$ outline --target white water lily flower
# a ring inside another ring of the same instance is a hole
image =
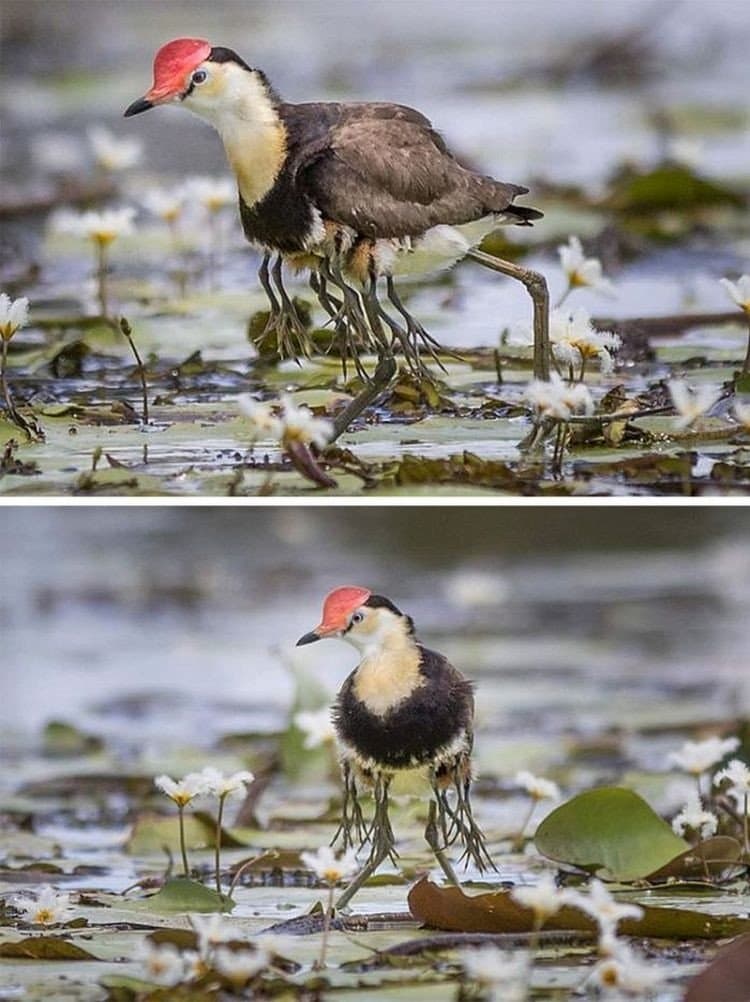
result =
[[[184,964],[182,956],[172,944],[157,945],[147,941],[139,951],[139,957],[142,963],[146,979],[161,985],[172,986],[176,985],[184,979]]]
[[[606,991],[638,995],[643,998],[643,992],[648,992],[669,977],[669,973],[666,969],[655,966],[646,962],[625,943],[618,943],[616,952],[598,963],[589,978],[588,982]]]
[[[736,283],[735,283],[726,278],[719,279],[720,284],[725,288],[729,296],[736,305],[744,312],[750,314],[750,275],[742,274]]]
[[[722,393],[718,387],[707,384],[694,387],[690,386],[683,380],[670,380],[667,384],[673,404],[679,415],[675,423],[675,428],[680,429],[688,428],[695,420],[705,414],[717,401]]]
[[[746,430],[750,430],[750,404],[743,404],[738,401],[734,403],[733,411],[734,415],[738,421]]]
[[[264,949],[246,950],[235,950],[225,947],[221,947],[216,950],[213,961],[213,966],[218,972],[231,981],[242,985],[269,966],[270,956]]]
[[[107,128],[100,126],[91,126],[87,131],[88,139],[97,163],[107,170],[113,171],[126,169],[133,166],[139,162],[142,156],[143,146],[140,140],[134,138],[117,136]]]
[[[196,950],[182,951],[184,979],[190,981],[198,980],[203,977],[209,972],[210,968],[204,957]]]
[[[590,882],[587,894],[575,889],[567,889],[561,892],[564,902],[587,914],[599,924],[600,931],[604,934],[615,934],[619,922],[626,919],[641,919],[644,910],[637,905],[618,902],[601,881],[595,879]]]
[[[330,708],[326,707],[316,711],[298,711],[293,718],[294,725],[305,734],[304,748],[311,749],[335,741],[336,733],[332,721]]]
[[[506,579],[497,573],[478,569],[458,570],[445,581],[444,590],[448,599],[452,604],[464,608],[473,608],[479,606],[491,606],[498,605],[509,597],[511,589]]]
[[[248,394],[242,394],[237,397],[237,404],[243,416],[249,419],[251,430],[251,438],[255,440],[261,438],[272,439],[280,442],[283,432],[283,423],[277,412],[277,403],[271,402],[261,402],[256,400]]]
[[[593,400],[588,387],[581,383],[570,386],[561,379],[556,373],[552,373],[549,381],[533,380],[525,388],[524,396],[537,416],[566,421],[575,413],[592,413],[594,408]]]
[[[117,209],[105,209],[101,211],[88,211],[78,214],[70,212],[62,212],[57,215],[54,222],[54,227],[58,232],[69,233],[75,236],[86,238],[106,247],[119,237],[133,233],[133,221],[136,213],[134,208],[127,207]]]
[[[744,794],[750,793],[750,769],[745,763],[738,759],[732,759],[727,766],[716,774],[713,781],[715,786],[720,786],[727,782],[733,788],[740,791]]]
[[[13,899],[13,904],[19,911],[24,922],[35,925],[48,926],[55,925],[68,921],[73,915],[75,910],[70,904],[70,895],[66,893],[60,893],[56,891],[50,885],[45,885],[38,889],[34,898],[18,897]]]
[[[295,443],[301,443],[305,445],[314,445],[322,449],[329,443],[334,431],[332,422],[322,418],[315,417],[309,408],[303,405],[297,407],[289,396],[283,396],[281,400],[282,443],[286,446]]]
[[[514,785],[521,788],[530,796],[535,800],[552,799],[560,799],[560,791],[558,786],[555,782],[535,775],[528,771],[518,771],[513,780]]]
[[[28,321],[29,301],[25,296],[13,300],[5,293],[0,293],[0,337],[7,342],[13,337],[17,330],[26,325]]]
[[[151,213],[167,223],[174,223],[182,213],[185,203],[185,190],[181,187],[170,192],[162,189],[151,189],[146,191],[141,198],[142,205]]]
[[[688,830],[695,832],[703,839],[707,838],[715,834],[718,826],[718,819],[715,814],[704,809],[701,799],[695,791],[688,795],[686,806],[672,819],[672,827],[677,836],[684,836]]]
[[[543,873],[535,886],[516,886],[510,893],[511,898],[522,906],[533,911],[536,920],[541,924],[548,918],[556,913],[565,903],[565,898],[561,891],[556,885],[555,878],[549,873]]]
[[[612,355],[621,346],[621,338],[612,332],[599,331],[594,327],[589,312],[582,307],[571,313],[566,310],[556,309],[551,312],[550,317],[549,333],[551,346],[556,359],[562,364],[580,365],[583,360],[598,359],[603,373],[610,373],[614,366]]]
[[[580,239],[576,236],[570,236],[567,244],[558,246],[561,265],[566,275],[570,288],[587,287],[612,295],[614,291],[613,283],[603,275],[603,268],[601,262],[598,258],[586,258],[584,254]]]
[[[502,987],[502,1002],[521,1002],[525,999],[530,971],[528,955],[522,951],[514,953],[503,951],[494,946],[487,946],[474,949],[467,949],[460,951],[459,958],[468,978],[490,988]]]
[[[356,857],[356,851],[352,848],[338,858],[330,846],[323,846],[315,852],[302,852],[300,856],[303,863],[309,870],[313,871],[320,880],[333,884],[354,874],[359,869]]]
[[[196,201],[210,213],[214,214],[227,206],[232,205],[237,201],[237,188],[235,182],[229,178],[193,177],[184,181],[183,192],[186,201]]]
[[[154,780],[154,785],[178,805],[183,807],[199,796],[206,792],[204,777],[199,773],[190,773],[177,782],[167,775],[157,776]]]
[[[205,957],[212,948],[219,944],[228,942],[240,938],[237,932],[230,923],[226,921],[220,913],[215,912],[207,914],[195,913],[189,915],[189,919],[198,941],[198,949],[201,956]]]
[[[206,767],[197,775],[202,778],[203,786],[203,793],[222,798],[234,795],[246,795],[246,786],[254,782],[255,777],[252,772],[245,770],[227,775],[212,767]]]
[[[698,776],[720,762],[724,757],[737,749],[740,742],[736,737],[722,739],[718,737],[713,737],[700,741],[686,741],[679,750],[668,754],[668,763],[694,776]]]

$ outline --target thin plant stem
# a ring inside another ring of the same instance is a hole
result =
[[[582,357],[579,378],[578,382],[583,382],[587,363],[587,359],[586,355],[582,353]]]
[[[184,804],[178,804],[180,843],[183,866],[184,874],[185,878],[189,876],[189,867],[186,848],[184,821]]]
[[[218,254],[218,212],[214,210],[209,209],[208,213],[209,225],[209,242],[208,265],[209,288],[212,293],[216,288],[216,274]]]
[[[569,281],[568,285],[566,289],[562,295],[553,308],[558,309],[562,306],[574,288],[573,284]]]
[[[526,830],[530,822],[535,809],[537,802],[535,798],[531,797],[530,804],[518,833],[518,834],[514,840],[514,847],[522,847]]]
[[[331,881],[328,888],[328,898],[326,904],[323,927],[320,957],[315,964],[315,969],[321,970],[325,968],[333,909],[334,889],[334,883]]]
[[[7,367],[8,339],[2,337],[2,353],[0,361],[0,382],[9,420],[13,420],[15,413],[15,407],[12,398],[7,380]]]
[[[219,804],[216,823],[215,844],[215,877],[217,893],[221,894],[221,865],[220,860],[222,829],[222,825],[224,806],[227,794],[219,795]]]
[[[748,801],[748,793],[746,792],[744,796],[743,834],[744,850],[745,856],[750,855],[750,839],[748,811],[749,804]]]
[[[143,423],[148,425],[149,419],[148,396],[148,390],[144,366],[142,360],[132,337],[132,330],[129,323],[125,317],[120,318],[120,329],[127,340],[129,344],[136,361],[142,392]]]
[[[101,316],[106,318],[108,315],[108,294],[107,271],[107,249],[106,242],[97,238],[95,242],[97,263],[97,270],[96,274],[98,286],[98,292],[99,304]]]
[[[748,323],[748,341],[745,359],[744,360],[741,374],[746,375],[750,374],[750,312],[746,314]]]

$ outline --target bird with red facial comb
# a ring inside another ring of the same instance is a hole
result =
[[[439,365],[438,343],[407,310],[393,282],[400,275],[418,276],[446,270],[465,257],[524,283],[534,303],[535,376],[548,378],[548,292],[543,275],[477,250],[481,239],[500,225],[531,226],[543,213],[515,201],[529,189],[476,172],[458,161],[426,116],[408,106],[384,102],[332,102],[290,103],[282,101],[262,71],[247,64],[234,50],[197,38],[178,38],[159,48],[154,59],[152,87],[125,110],[127,118],[161,105],[179,104],[208,121],[219,133],[238,185],[240,214],[246,238],[264,252],[259,277],[271,308],[266,334],[275,334],[279,356],[309,355],[315,348],[282,281],[283,266],[310,270],[310,284],[333,325],[343,365],[349,358],[365,382],[370,379],[359,358],[360,351],[372,351],[381,359],[372,384],[345,416],[348,422],[364,409],[395,372],[394,351],[399,351],[412,371],[423,375],[422,352],[427,351]],[[378,290],[384,287],[391,309],[385,309]]]
[[[458,840],[464,850],[461,859],[483,871],[493,866],[483,834],[474,818],[470,799],[474,708],[473,685],[440,654],[423,646],[417,639],[413,621],[386,598],[361,587],[338,587],[325,598],[321,624],[298,640],[298,646],[331,637],[343,638],[358,649],[362,659],[340,689],[332,714],[340,747],[343,782],[342,820],[333,842],[340,840],[344,848],[371,845],[367,863],[342,894],[336,907],[344,907],[385,859],[397,856],[389,812],[389,789],[395,774],[418,769],[426,773],[432,791],[425,837],[448,880],[457,885],[458,879],[445,851]],[[359,800],[360,794],[371,790],[375,809],[370,823],[365,819]]]

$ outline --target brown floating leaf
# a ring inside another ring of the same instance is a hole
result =
[[[750,1002],[750,935],[744,935],[730,944],[719,953],[708,967],[691,981],[683,1002],[741,1002]]]
[[[673,877],[679,878],[700,877],[707,872],[712,875],[718,875],[728,868],[740,862],[742,855],[742,845],[735,839],[728,836],[716,836],[705,840],[676,857],[667,864],[648,876],[647,880],[660,880]]]
[[[0,944],[0,957],[20,959],[49,960],[99,960],[99,958],[68,940],[53,936],[34,936],[14,942],[8,942]]]
[[[409,891],[408,904],[412,915],[427,926],[448,931],[511,933],[533,931],[533,913],[514,902],[508,891],[489,892],[474,896],[467,895],[458,887],[440,887],[424,877]],[[669,939],[715,939],[750,931],[750,919],[727,915],[716,915],[685,909],[641,906],[644,914],[640,920],[624,920],[619,927],[624,934]],[[577,908],[565,906],[545,923],[545,930],[568,930],[596,934],[596,923]]]

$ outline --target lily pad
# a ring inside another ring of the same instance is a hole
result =
[[[231,898],[195,881],[185,878],[175,878],[167,881],[158,892],[139,903],[142,907],[159,912],[230,912],[234,907],[235,903]]]
[[[659,870],[691,848],[685,840],[678,837],[639,795],[628,789],[614,787],[596,789],[579,794],[550,813],[536,831],[535,844],[541,854],[556,861],[575,865],[585,869],[598,870],[615,879],[628,881],[643,878]]]
[[[53,936],[34,936],[12,942],[0,943],[0,957],[20,959],[47,960],[57,961],[64,960],[98,960],[99,958],[67,939]]]

